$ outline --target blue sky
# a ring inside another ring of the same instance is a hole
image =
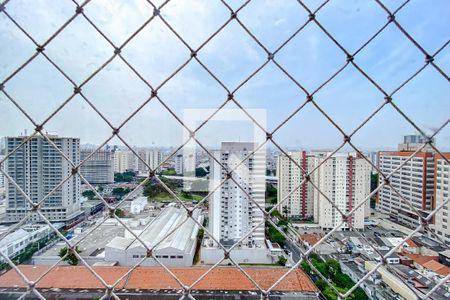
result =
[[[275,55],[275,60],[311,93],[345,63],[345,54],[314,24],[310,24]],[[267,53],[233,20],[229,25],[199,51],[198,57],[230,90],[234,90],[240,83],[267,60]],[[355,57],[355,62],[389,93],[425,64],[423,54],[392,24]],[[351,65],[315,95],[316,103],[349,134],[382,103],[384,96]],[[189,51],[161,20],[154,20],[123,49],[122,54],[152,86],[157,86],[189,58]],[[83,18],[78,17],[45,48],[45,53],[76,82],[81,83],[113,54],[112,46]],[[110,64],[83,87],[83,93],[116,127],[147,99],[151,91],[117,56]],[[39,56],[6,84],[5,89],[39,124],[73,92],[73,87],[43,56]],[[305,101],[305,94],[271,62],[234,94],[245,109],[266,109],[267,130],[273,130]],[[386,23],[387,15],[375,1],[332,0],[317,13],[317,19],[348,51],[354,52]],[[393,101],[419,126],[429,134],[450,118],[449,83],[433,68],[429,66],[394,96]],[[253,0],[239,12],[239,17],[252,33],[272,52],[294,33],[308,18],[308,13],[295,1]],[[226,101],[227,93],[196,61],[192,61],[161,88],[158,94],[171,110],[181,117],[185,109],[214,109]],[[197,48],[229,18],[230,13],[220,1],[173,0],[161,10],[162,15],[192,48]],[[447,0],[412,0],[397,14],[397,20],[427,52],[433,53],[449,40],[450,4]],[[123,43],[153,12],[147,1],[105,1],[93,0],[83,10],[115,45]],[[342,136],[314,106],[309,103],[273,136],[277,143],[289,148],[335,148],[342,140]],[[121,133],[131,145],[180,145],[183,141],[183,131],[180,125],[160,103],[152,100],[147,106],[125,125]],[[7,12],[39,43],[43,43],[74,13],[75,5],[70,1],[41,1],[11,0],[6,6]],[[82,143],[99,144],[110,135],[111,129],[81,97],[76,96],[45,126],[47,131],[81,138]],[[415,129],[390,107],[386,107],[355,135],[353,141],[363,149],[378,149],[395,148],[405,134],[415,133]],[[2,81],[34,53],[35,46],[4,14],[0,14],[0,81]],[[20,134],[25,128],[30,132],[33,127],[4,95],[0,93],[0,136]],[[253,132],[241,122],[224,127],[222,122],[212,122],[200,130],[199,137],[207,145],[221,140],[246,139],[246,132]],[[435,63],[445,72],[450,72],[450,45],[435,57]],[[438,147],[450,151],[450,124],[437,137]],[[394,11],[403,1],[385,1],[385,6]],[[231,7],[236,8],[244,1],[227,1]],[[319,1],[303,1],[314,10]],[[236,105],[229,103],[225,108],[236,109]]]

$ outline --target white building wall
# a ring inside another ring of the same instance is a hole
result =
[[[245,235],[254,227],[263,220],[263,212],[257,207],[256,202],[263,210],[265,206],[265,150],[260,149],[249,158],[235,170],[233,177],[239,184],[242,189],[231,180],[227,180],[222,187],[218,189],[210,199],[209,220],[209,228],[215,238],[225,244],[231,244]],[[221,150],[214,153],[217,160],[231,169],[235,168],[242,160],[254,150],[257,145],[253,143],[235,142],[223,142]],[[243,242],[244,245],[251,247],[265,247],[264,238],[264,226],[259,226]],[[211,173],[210,190],[214,189],[227,176],[218,163],[213,160],[211,162]],[[252,197],[252,202],[246,195],[246,193]]]
[[[335,154],[327,160],[325,156],[320,156],[313,158],[315,166],[321,165],[312,176],[313,181],[323,194],[316,190],[314,193],[314,206],[316,210],[314,214],[315,220],[322,228],[331,229],[339,225],[342,221],[342,215],[337,209],[333,207],[332,202],[343,214],[347,213],[360,204],[370,193],[370,176],[371,166],[362,158],[358,157],[354,154]],[[365,205],[368,205],[367,199],[354,213],[351,218],[352,226],[356,229],[364,229]],[[349,228],[345,222],[340,228],[342,230]],[[349,190],[352,185],[352,191]],[[350,175],[351,169],[353,173]],[[352,196],[350,200],[350,193]]]
[[[437,236],[444,242],[450,245],[450,202],[445,201],[449,201],[450,187],[450,166],[441,155],[437,155],[435,162],[435,202],[433,206],[433,209],[437,208],[443,205],[441,209],[437,211],[434,217],[434,224],[432,225],[432,229]],[[445,157],[450,160],[450,153],[444,153]],[[430,235],[431,239],[434,236]]]
[[[413,152],[398,151],[400,152],[379,152],[379,168],[385,174],[389,174],[395,171],[390,178],[390,183],[402,196],[411,202],[407,203],[393,190],[387,186],[382,187],[378,194],[378,209],[382,212],[388,215],[396,222],[411,228],[415,228],[419,224],[417,215],[410,207],[410,203],[416,210],[426,212],[431,210],[434,193],[434,154],[430,152],[418,152],[408,161],[409,157],[415,153]],[[380,185],[384,179],[380,176]],[[403,168],[397,168],[404,163]]]
[[[289,157],[283,154],[278,156],[277,165],[278,189],[278,204],[281,204],[279,208],[280,212],[284,214],[287,212],[287,215],[291,218],[295,218],[306,219],[313,216],[313,186],[308,183],[301,184],[304,178],[305,174],[300,167],[304,168],[306,172],[309,172],[311,165],[310,155],[305,152],[302,151],[298,152],[288,152]]]
[[[23,252],[28,245],[41,239],[48,235],[52,234],[53,232],[47,224],[42,226],[38,225],[32,225],[30,226],[25,226],[11,233],[3,239],[0,243],[0,251],[5,254],[10,258],[12,258],[18,255]],[[0,261],[4,261],[3,257],[0,256]]]
[[[138,159],[134,154],[133,152],[128,150],[129,151],[116,151],[114,154],[114,172],[117,173],[122,173],[128,170],[137,171],[138,171]]]
[[[159,171],[158,166],[162,163],[163,159],[163,154],[159,149],[153,148],[142,148],[144,149],[139,149],[137,152],[140,157],[145,161],[152,170],[158,169],[157,171]],[[138,171],[141,172],[148,172],[149,170],[147,166],[140,160],[137,160],[138,167]]]

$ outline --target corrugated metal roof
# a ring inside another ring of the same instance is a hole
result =
[[[156,248],[157,251],[166,248],[172,248],[184,252],[189,252],[193,243],[195,243],[198,230],[198,226],[191,218],[186,221],[187,215],[184,208],[178,208],[174,206],[170,206],[165,209],[151,222],[146,230],[139,235],[140,239],[150,247],[151,247],[162,241]],[[116,237],[106,246],[125,250],[127,248],[143,247],[142,245],[138,240],[133,242],[134,238]],[[193,217],[201,223],[201,217],[199,211],[197,210],[193,212]],[[125,244],[129,247],[123,248]],[[169,235],[174,229],[173,233]],[[169,236],[165,238],[168,234]]]

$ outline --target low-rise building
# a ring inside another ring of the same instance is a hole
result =
[[[30,243],[36,242],[47,236],[54,234],[53,230],[47,225],[26,225],[10,233],[0,240],[0,251],[5,254],[10,258],[15,257],[23,252]],[[4,261],[3,257],[0,255],[0,261]],[[8,230],[5,227],[4,231]],[[57,227],[60,225],[56,225]]]
[[[191,219],[185,221],[187,214],[184,208],[178,208],[174,206],[170,206],[165,209],[141,232],[135,232],[148,248],[157,245],[154,251],[155,257],[167,266],[192,266],[197,243],[197,237],[199,226]],[[117,261],[119,265],[128,266],[133,266],[147,256],[147,248],[129,232],[125,230],[125,236],[116,236],[105,246],[105,261]],[[153,259],[146,259],[141,264],[145,266],[149,266],[160,265]],[[199,210],[195,210],[191,216],[202,224],[202,217]]]
[[[147,197],[141,196],[142,197],[138,197],[129,201],[130,203],[130,213],[133,214],[138,214],[142,212],[145,208],[146,207],[148,202]]]

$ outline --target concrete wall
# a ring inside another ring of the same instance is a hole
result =
[[[37,265],[52,265],[58,262],[60,258],[59,256],[37,256],[32,258],[32,264]],[[92,265],[95,263],[104,261],[104,258],[98,257],[85,257],[81,256],[86,262],[88,265]],[[62,262],[59,264],[64,265],[69,265],[65,262]],[[84,265],[80,260],[79,265]]]
[[[122,250],[106,247],[105,250],[105,261],[117,261],[119,265],[124,266],[133,266],[140,262],[146,255],[146,250],[142,247],[137,247],[126,250]],[[193,259],[195,251],[195,246],[194,250],[189,253],[185,253],[176,249],[168,248],[157,250],[154,254],[160,262],[169,267],[192,266]],[[148,258],[142,262],[141,266],[161,266],[156,260],[152,258]]]
[[[265,248],[253,248],[249,249],[233,249],[230,255],[232,260],[237,263],[246,263],[269,264],[274,263],[272,258],[269,254],[269,250]],[[224,257],[224,252],[222,249],[214,248],[204,248],[204,246],[201,250],[201,257],[200,262],[207,264],[214,264]],[[221,264],[225,265],[231,262],[228,260],[224,260]]]

